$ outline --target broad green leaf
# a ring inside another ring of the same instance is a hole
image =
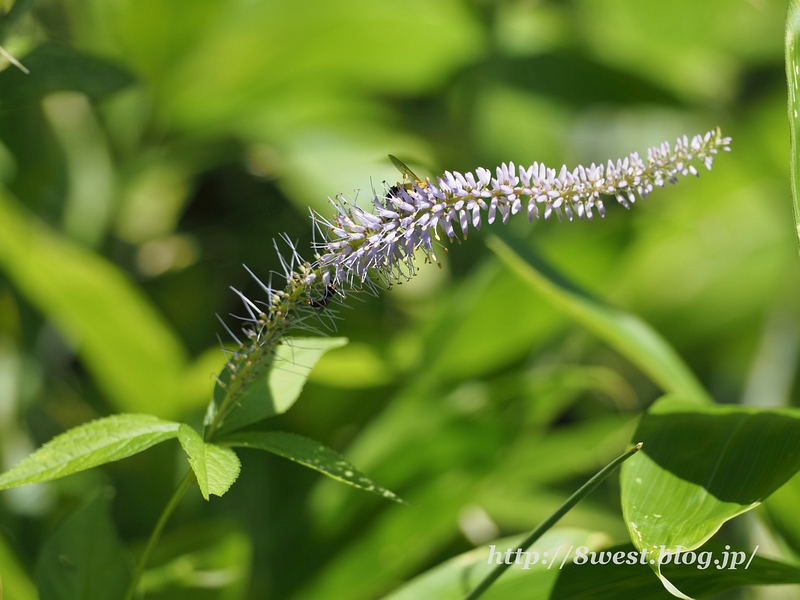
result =
[[[763,505],[770,524],[796,555],[800,556],[800,521],[798,517],[798,506],[800,506],[800,474],[797,474],[768,498]]]
[[[119,414],[95,420],[69,430],[57,436],[0,476],[0,490],[31,483],[55,479],[133,455],[165,440],[177,437],[180,424],[162,420],[150,415],[128,414]]]
[[[642,420],[633,438],[644,443],[643,450],[626,463],[621,470],[622,505],[624,518],[634,544],[640,549],[664,548],[665,552],[676,552],[679,546],[686,550],[693,550],[701,546],[728,520],[755,507],[792,477],[800,468],[800,411],[791,409],[762,410],[738,406],[701,406],[689,401],[673,397],[665,397],[656,403]]]
[[[0,536],[0,591],[4,592],[6,600],[38,600],[38,596],[36,588],[27,573],[14,554],[10,546],[2,536]]]
[[[680,589],[697,598],[705,598],[735,588],[752,585],[774,585],[800,583],[800,568],[761,557],[753,549],[746,551],[711,542],[698,549],[694,557],[682,556],[682,560],[692,560],[694,564],[667,564],[662,567],[663,574]],[[634,598],[638,600],[668,600],[675,597],[666,591],[647,564],[641,564],[641,554],[630,543],[605,550],[603,560],[607,564],[575,564],[570,561],[561,572],[549,600],[617,600],[621,598]],[[632,552],[639,560],[634,564],[614,564],[613,557],[621,552],[633,561]],[[730,569],[730,558],[735,551],[737,561],[753,557],[746,569],[744,563],[737,565],[735,569]],[[720,565],[725,563],[727,568],[719,568],[713,561],[718,560]]]
[[[171,531],[161,539],[149,562],[150,567],[144,572],[139,587],[147,600],[245,600],[250,582],[250,573],[253,551],[251,537],[238,522],[214,520],[194,523],[180,529]]]
[[[198,433],[189,425],[181,424],[178,433],[178,438],[182,447],[188,456],[189,462],[196,476],[203,497],[208,501],[210,493],[219,496],[223,496],[237,479],[241,469],[241,464],[235,453],[229,449],[218,445],[204,442]]]
[[[346,459],[331,449],[311,439],[288,432],[270,431],[266,432],[246,432],[234,434],[220,441],[227,445],[253,448],[268,451],[318,471],[336,480],[374,493],[396,502],[404,503],[406,502],[389,490],[379,486],[349,463]]]
[[[292,406],[299,396],[313,367],[324,353],[347,343],[347,338],[311,338],[298,337],[285,339],[276,349],[268,364],[237,394],[235,408],[224,419],[218,430],[218,435],[234,431],[248,425],[285,412]],[[230,383],[230,372],[226,367],[220,375],[220,381],[225,388],[218,384],[214,393],[214,406],[218,409],[226,397],[226,390]]]
[[[25,215],[4,191],[0,189],[0,268],[27,299],[55,324],[67,340],[73,340],[85,365],[113,405],[125,411],[150,413],[165,417],[175,416],[208,392],[212,386],[211,371],[205,389],[195,384],[197,378],[188,363],[188,356],[181,340],[142,292],[136,288],[126,275],[105,259],[78,246]],[[184,379],[191,383],[187,392],[183,385]],[[201,395],[188,399],[188,393]]]
[[[43,600],[119,600],[127,589],[130,578],[128,558],[119,540],[110,517],[110,502],[101,492],[90,502],[69,515],[45,543],[40,553],[36,571],[37,586]]]
[[[607,343],[638,367],[666,392],[679,394],[700,404],[711,402],[707,393],[675,351],[657,332],[637,317],[602,303],[580,290],[556,273],[525,245],[517,241],[505,241],[495,236],[490,236],[486,243],[508,268],[522,278],[535,290],[550,302]]]
[[[548,532],[528,550],[528,555],[520,554],[521,564],[510,568],[480,598],[488,600],[495,599],[528,598],[547,599],[560,574],[558,556],[565,557],[568,548],[583,546],[595,550],[609,538],[604,533],[569,529],[555,529]],[[506,550],[512,549],[511,558],[515,560],[515,551],[524,536],[500,539],[488,546],[483,546],[451,559],[416,577],[385,597],[384,600],[461,600],[494,566],[488,562],[491,553],[496,562],[498,554],[505,559]],[[557,565],[549,569],[549,557],[556,557]],[[524,570],[526,557],[531,559],[528,568]]]
[[[45,43],[26,55],[21,61],[30,71],[30,75],[14,69],[7,69],[0,73],[0,109],[6,110],[15,109],[35,103],[48,93],[67,90],[81,92],[93,98],[119,90],[133,83],[134,79],[132,75],[120,67],[101,59],[82,54],[66,46],[53,43]]]
[[[800,188],[800,161],[798,141],[800,130],[800,47],[797,40],[800,35],[800,0],[790,0],[786,24],[785,49],[786,72],[788,95],[788,108],[791,138],[791,146],[790,161],[794,219],[797,238],[800,246]]]

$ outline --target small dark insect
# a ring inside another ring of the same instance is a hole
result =
[[[412,182],[416,182],[417,186],[424,187],[425,183],[406,165],[396,157],[390,154],[389,157],[394,166],[402,173],[403,183],[399,183],[389,188],[387,195],[389,197],[397,197],[400,193],[401,188],[408,190],[412,190],[413,186]]]
[[[334,285],[329,284],[326,288],[324,294],[320,298],[316,300],[308,299],[308,303],[311,307],[316,308],[325,308],[331,298],[336,292]]]

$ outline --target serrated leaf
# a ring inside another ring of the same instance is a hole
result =
[[[0,490],[36,482],[52,480],[136,454],[154,445],[178,435],[179,423],[162,420],[150,415],[120,414],[92,421],[69,430],[57,436],[0,476]]]
[[[338,453],[320,443],[305,437],[287,432],[270,431],[268,432],[246,432],[234,434],[225,438],[219,442],[226,445],[253,448],[268,451],[318,471],[336,480],[379,495],[399,503],[406,502],[392,492],[378,485],[357,469]]]
[[[36,571],[36,583],[43,600],[119,600],[127,589],[130,578],[129,564],[110,517],[110,502],[102,492],[89,503],[71,514],[45,543],[40,554]]]
[[[196,476],[203,497],[208,501],[211,494],[221,496],[225,494],[238,477],[241,469],[241,464],[235,453],[228,448],[205,442],[195,430],[186,424],[181,424],[178,433],[178,438],[188,457],[189,462]]]
[[[298,398],[313,367],[324,353],[347,343],[347,338],[313,338],[296,337],[285,339],[276,349],[268,365],[237,394],[235,407],[224,420],[218,430],[218,434],[225,434],[272,416],[286,412]],[[230,385],[230,373],[228,369],[224,369],[220,376],[221,385],[217,385],[214,395],[214,404],[217,410],[226,397],[226,390]]]
[[[557,273],[529,248],[518,241],[510,239],[502,240],[496,236],[488,236],[487,245],[499,258],[502,262],[557,308],[603,340],[639,368],[667,393],[675,393],[699,403],[710,403],[711,399],[693,374],[666,340],[646,323],[635,316],[603,303],[579,289]]]
[[[644,443],[642,451],[622,466],[621,477],[623,516],[636,548],[650,550],[663,547],[665,552],[675,552],[679,546],[686,550],[693,550],[701,546],[728,520],[753,508],[789,480],[800,468],[800,411],[793,409],[763,410],[738,406],[702,405],[674,397],[665,397],[656,403],[642,420],[633,438]]]
[[[800,98],[798,94],[800,82],[800,45],[797,40],[800,35],[800,0],[790,0],[786,24],[785,53],[788,99],[788,106],[791,140],[790,164],[791,168],[791,185],[793,200],[793,210],[796,236],[800,247],[800,189],[800,160],[798,142],[798,134],[800,134]]]

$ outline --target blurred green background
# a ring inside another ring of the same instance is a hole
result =
[[[59,432],[97,416],[118,412],[148,412],[199,424],[223,358],[216,335],[224,332],[214,315],[241,312],[232,285],[255,300],[262,296],[241,263],[263,278],[279,267],[272,239],[286,231],[304,250],[312,239],[308,207],[329,214],[328,198],[340,193],[364,199],[399,177],[386,156],[395,153],[422,176],[502,163],[588,164],[720,125],[734,143],[711,173],[654,194],[629,213],[614,203],[603,222],[508,223],[559,270],[598,295],[644,318],[671,342],[719,402],[796,404],[798,266],[791,220],[782,30],[786,4],[775,0],[463,0],[236,1],[232,0],[6,0],[0,3],[0,43],[31,71],[27,76],[3,61],[0,73],[0,454],[4,469]],[[487,540],[529,529],[626,444],[639,411],[659,395],[658,388],[624,359],[569,322],[495,261],[477,235],[449,249],[442,269],[423,268],[415,280],[343,310],[339,333],[352,342],[322,359],[295,408],[267,425],[318,439],[343,453],[365,473],[412,502],[412,507],[391,504],[275,457],[242,450],[243,473],[229,495],[206,503],[192,491],[176,514],[145,581],[148,598],[365,599],[378,597],[418,572]],[[173,441],[103,469],[5,492],[0,499],[0,567],[10,600],[33,598],[28,578],[55,525],[105,484],[116,491],[110,508],[119,536],[132,549],[143,543],[185,466]],[[613,480],[566,517],[565,524],[590,529],[616,542],[627,539]]]

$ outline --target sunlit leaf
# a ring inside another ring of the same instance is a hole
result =
[[[663,546],[665,552],[675,552],[679,546],[686,550],[693,550],[701,546],[728,520],[755,507],[792,477],[800,468],[800,411],[789,409],[762,410],[738,406],[700,406],[693,402],[667,396],[655,404],[641,422],[633,438],[644,443],[643,450],[624,465],[621,471],[622,506],[624,518],[634,544],[640,549],[659,549]]]
[[[313,367],[324,353],[347,343],[347,338],[297,338],[286,338],[275,350],[268,366],[262,369],[237,395],[235,407],[223,421],[217,432],[222,434],[236,430],[269,417],[284,413],[292,406],[299,396]],[[226,367],[220,375],[221,385],[217,385],[214,395],[214,402],[217,409],[226,397],[226,391],[230,383],[230,372]]]
[[[12,600],[38,600],[38,596],[36,588],[23,567],[18,560],[10,546],[3,537],[0,537],[0,583],[7,599]]]
[[[316,441],[291,433],[274,431],[262,432],[243,432],[226,437],[220,442],[227,445],[254,448],[271,452],[318,471],[334,479],[361,489],[369,491],[394,501],[404,503],[404,501],[392,492],[376,484],[368,477],[359,471],[338,453]]]
[[[796,555],[800,555],[800,520],[798,520],[798,506],[800,506],[800,473],[791,479],[774,493],[764,502],[763,507],[771,524]]]
[[[530,549],[531,555],[521,554],[521,562],[513,566],[480,598],[484,599],[533,598],[544,600],[615,600],[626,597],[642,600],[667,600],[674,597],[664,589],[647,564],[640,564],[641,554],[630,544],[604,548],[608,538],[601,533],[576,530],[556,529],[548,533]],[[748,585],[790,584],[800,582],[800,568],[784,564],[756,555],[746,570],[742,564],[736,569],[717,569],[712,558],[722,560],[725,552],[741,552],[719,544],[707,544],[701,551],[710,553],[702,558],[705,568],[699,568],[695,558],[694,564],[665,565],[663,571],[674,581],[685,587],[695,598],[704,598],[731,589]],[[488,558],[491,551],[500,551],[505,559],[505,549],[517,549],[520,537],[496,540],[493,545],[481,547],[451,559],[416,577],[387,596],[384,600],[461,600],[470,587],[489,571]],[[585,564],[575,564],[576,549],[582,546],[582,555],[589,557]],[[596,552],[604,563],[591,564],[590,552]],[[556,557],[558,565],[548,569],[549,560],[545,557]],[[524,569],[526,559],[532,561],[528,569]],[[517,559],[512,551],[511,560]],[[569,551],[569,556],[561,563]]]
[[[35,482],[52,480],[136,454],[154,445],[177,436],[180,424],[162,420],[150,415],[120,414],[92,421],[69,430],[57,436],[0,476],[0,490]]]
[[[242,465],[235,453],[228,448],[205,442],[195,430],[186,424],[181,424],[178,433],[178,438],[188,457],[189,462],[194,472],[203,497],[208,501],[210,494],[221,496],[226,492],[238,477]]]
[[[557,274],[524,244],[510,239],[505,241],[491,235],[487,240],[487,244],[508,268],[517,274],[541,295],[580,324],[602,339],[638,367],[666,392],[675,393],[702,403],[710,402],[710,398],[696,378],[674,350],[656,331],[637,317],[602,303],[580,290]]]
[[[110,502],[101,492],[90,502],[67,517],[45,543],[40,553],[36,573],[37,586],[43,600],[118,600],[123,597],[130,578],[128,558],[119,540],[110,517]]]
[[[790,155],[791,171],[791,183],[796,234],[800,246],[800,188],[800,160],[798,142],[798,136],[800,130],[800,45],[797,41],[800,36],[800,0],[790,0],[788,13],[786,21],[785,54],[788,97],[789,118],[791,137],[791,151]]]
[[[58,235],[33,219],[26,217],[5,193],[0,189],[0,267],[23,295],[47,317],[53,320],[65,337],[76,345],[85,365],[114,405],[125,411],[146,412],[166,417],[176,416],[189,405],[197,403],[197,398],[187,398],[187,394],[203,392],[194,382],[196,378],[187,366],[188,356],[181,340],[142,292],[136,288],[128,277],[111,263]],[[182,388],[184,373],[192,384],[189,392]],[[212,382],[209,371],[208,391]]]

